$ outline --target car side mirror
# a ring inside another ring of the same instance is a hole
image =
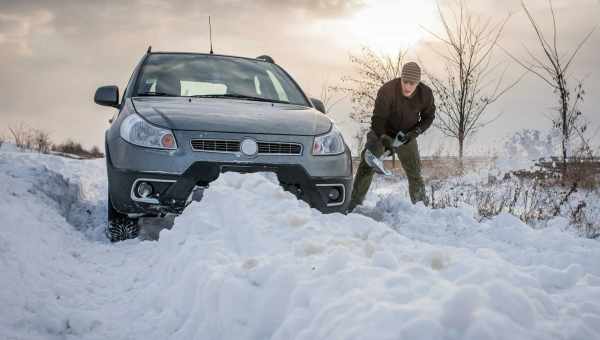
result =
[[[119,108],[119,90],[117,86],[111,85],[109,86],[105,86],[99,87],[96,91],[94,98],[94,102],[99,105],[112,107]]]
[[[322,101],[318,99],[314,98],[310,98],[311,101],[314,107],[319,111],[325,114],[327,113],[324,105]]]

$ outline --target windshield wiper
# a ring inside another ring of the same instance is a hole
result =
[[[292,104],[288,101],[284,101],[272,99],[257,97],[238,94],[232,93],[228,93],[230,94],[223,94],[201,95],[194,95],[189,97],[198,98],[230,98],[248,100],[255,101],[268,102],[288,104]]]
[[[145,92],[137,93],[136,96],[174,96],[176,95],[161,92],[149,91],[147,92]]]

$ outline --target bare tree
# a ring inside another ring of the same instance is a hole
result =
[[[359,124],[359,130],[355,136],[357,140],[358,152],[361,151],[366,133],[370,127],[370,119],[372,115],[377,92],[382,85],[391,80],[400,77],[404,59],[406,55],[406,51],[400,49],[398,53],[394,55],[380,55],[376,53],[368,47],[363,47],[360,54],[355,55],[350,53],[350,61],[354,65],[355,73],[353,76],[346,76],[342,77],[342,86],[331,87],[331,89],[345,93],[350,96],[353,107],[351,118]]]
[[[523,61],[508,53],[514,60],[527,70],[534,74],[552,88],[557,95],[559,104],[557,108],[558,117],[553,119],[553,126],[561,131],[562,143],[562,154],[563,164],[566,168],[569,142],[574,133],[578,134],[585,145],[585,139],[583,135],[587,126],[584,122],[581,112],[578,108],[585,94],[581,80],[571,91],[567,81],[569,68],[578,53],[597,27],[590,30],[571,53],[566,55],[560,52],[557,44],[558,38],[557,20],[552,1],[548,0],[552,19],[552,41],[548,40],[523,0],[521,4],[535,33],[543,53],[542,57],[536,56],[527,46],[522,45],[529,57],[529,61]],[[574,99],[571,92],[575,94]]]
[[[438,3],[438,12],[443,29],[440,35],[425,28],[443,47],[439,50],[433,49],[444,61],[444,74],[440,78],[425,70],[437,98],[436,104],[438,113],[434,124],[443,134],[458,141],[458,155],[461,160],[463,156],[465,140],[481,128],[495,120],[499,115],[492,119],[488,120],[483,119],[490,104],[495,102],[517,84],[523,76],[506,86],[504,79],[507,68],[500,70],[502,63],[493,63],[493,55],[506,24],[510,16],[495,22],[490,19],[481,17],[471,12],[463,0],[459,0],[444,11]]]

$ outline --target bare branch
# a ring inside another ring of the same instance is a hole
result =
[[[557,25],[556,16],[553,5],[552,0],[548,0],[551,12],[553,24],[553,45],[554,53],[556,60],[560,60],[560,59],[558,55],[557,40]]]
[[[574,51],[564,67],[561,71],[566,72],[571,63],[579,51],[591,36],[598,26],[597,26],[590,30],[590,31],[578,45],[576,49]]]
[[[524,1],[522,1],[522,6],[538,38],[538,40],[541,46],[543,51],[546,55],[549,61],[552,65],[555,70],[561,70],[558,64],[558,60],[555,60],[552,55],[551,48],[544,36],[540,28],[532,15],[529,10],[526,6]]]
[[[555,85],[553,81],[548,79],[543,75],[536,70],[533,66],[529,65],[526,64],[506,50],[506,49],[502,48],[502,50],[516,62],[528,71],[534,74],[547,83],[551,88],[555,88]]]

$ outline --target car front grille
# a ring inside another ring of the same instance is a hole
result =
[[[236,153],[240,152],[240,147],[241,141],[235,140],[225,140],[203,139],[194,139],[190,141],[193,151],[217,152]],[[271,142],[258,142],[258,155],[302,155],[302,145],[295,143]]]
[[[240,141],[228,140],[215,140],[193,139],[191,143],[193,150],[198,151],[221,152],[229,152],[234,153],[240,151]]]
[[[272,154],[295,155],[300,155],[302,152],[302,148],[301,144],[287,143],[258,142],[258,154]]]

